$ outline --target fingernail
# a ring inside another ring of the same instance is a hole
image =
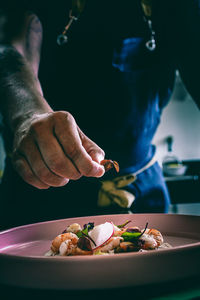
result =
[[[64,179],[60,184],[59,186],[61,187],[62,186],[66,185],[69,181],[69,179]]]

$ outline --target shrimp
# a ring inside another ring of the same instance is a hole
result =
[[[162,245],[164,241],[162,234],[160,233],[161,232],[155,229],[146,229],[145,234],[147,234],[151,236],[156,240],[157,244],[158,247]]]
[[[106,252],[108,252],[119,246],[120,242],[124,239],[121,237],[112,237],[102,246],[97,248],[97,251]]]
[[[66,232],[71,232],[76,234],[77,232],[82,230],[81,226],[77,223],[74,223],[72,224],[66,228]]]
[[[152,250],[157,248],[157,246],[158,248],[157,243],[153,236],[152,236],[148,234],[145,233],[138,239],[142,241],[141,248],[141,249],[148,250]]]
[[[152,249],[156,249],[162,245],[164,241],[162,234],[158,230],[154,229],[148,229],[148,227],[145,231],[145,233],[139,238],[143,243],[141,248],[145,250]]]
[[[67,233],[61,234],[56,237],[53,241],[51,246],[51,250],[55,253],[59,253],[60,249],[62,253],[63,253],[69,251],[70,253],[71,249],[72,248],[77,247],[78,239],[78,237],[73,233],[69,232]],[[65,244],[62,243],[65,242]],[[68,249],[70,250],[65,250]],[[60,246],[62,245],[62,247]],[[60,254],[62,255],[64,254]],[[61,247],[61,250],[60,248]]]
[[[88,250],[83,250],[78,247],[76,246],[78,245],[74,245],[70,240],[64,240],[66,241],[62,242],[59,248],[59,253],[61,256],[78,255],[92,255],[93,252]]]

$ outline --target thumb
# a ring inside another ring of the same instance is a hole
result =
[[[82,143],[82,145],[85,149],[88,154],[89,154],[93,161],[98,163],[99,164],[105,157],[105,152],[94,142],[90,139],[78,128],[79,133]],[[105,173],[105,170],[103,166],[102,165],[102,170],[103,172],[101,176]]]

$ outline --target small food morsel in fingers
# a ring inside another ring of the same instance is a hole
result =
[[[101,161],[100,164],[104,166],[106,172],[112,168],[113,168],[117,171],[115,172],[119,172],[119,164],[115,161],[105,159]]]
[[[86,223],[83,227],[79,223],[68,224],[63,232],[57,236],[55,238],[52,242],[50,249],[45,255],[48,256],[58,256],[93,255],[107,255],[131,252],[143,252],[172,247],[167,243],[165,243],[161,232],[156,229],[151,229],[147,228],[148,222],[143,230],[136,226],[127,226],[127,224],[131,222],[127,221],[121,225],[117,225],[109,221],[95,226],[93,222]]]

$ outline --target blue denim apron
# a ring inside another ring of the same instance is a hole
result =
[[[159,84],[158,82],[159,66],[152,64],[152,60],[144,45],[144,38],[136,37],[126,39],[122,41],[120,46],[114,51],[113,60],[113,67],[119,71],[122,75],[124,80],[124,84],[129,91],[132,103],[130,118],[126,121],[131,123],[132,129],[132,137],[135,142],[133,149],[134,164],[121,169],[119,176],[125,174],[134,173],[145,166],[152,158],[155,154],[156,148],[151,142],[160,121],[160,116],[163,108],[167,103],[171,94],[171,89],[166,90],[164,97],[158,88]],[[147,169],[137,175],[137,179],[126,187],[126,190],[134,194],[135,200],[131,208],[132,212],[156,212],[167,213],[169,208],[170,200],[169,194],[163,177],[162,170],[157,162]],[[173,76],[170,72],[168,80],[170,84],[168,85],[172,87],[172,80]],[[148,66],[148,56],[151,63]],[[112,177],[108,173],[107,178]]]

